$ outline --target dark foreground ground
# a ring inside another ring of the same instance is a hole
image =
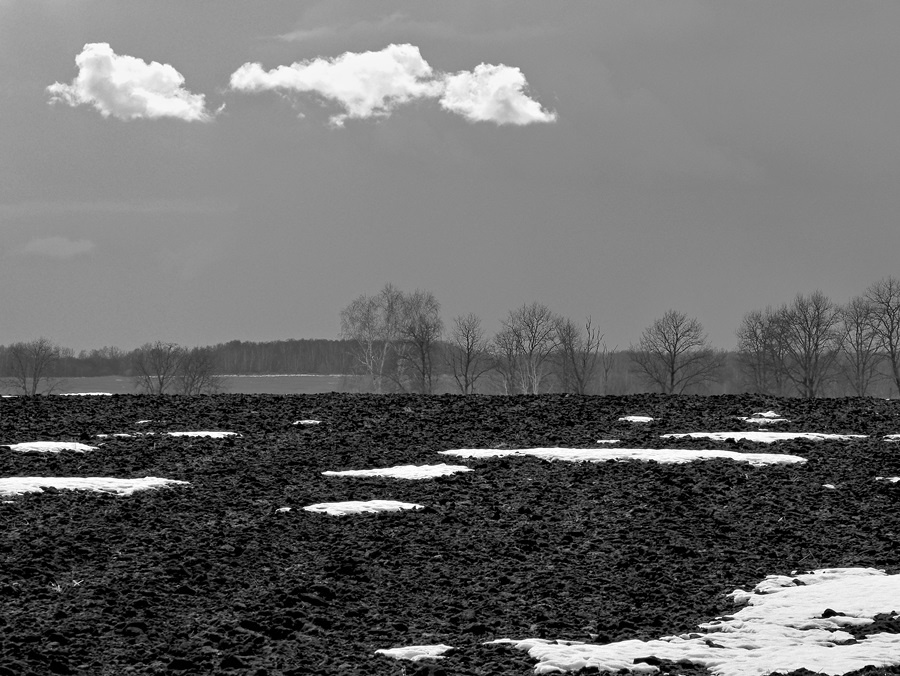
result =
[[[881,435],[900,433],[900,402],[870,399],[806,401],[750,397],[432,397],[329,394],[288,396],[224,395],[195,398],[127,396],[0,399],[0,444],[42,440],[86,441],[99,432],[230,430],[244,435],[233,440],[148,437],[110,439],[94,453],[19,454],[0,447],[0,476],[152,476],[191,481],[191,486],[141,492],[127,497],[67,491],[19,496],[0,508],[0,676],[170,674],[359,674],[530,674],[535,663],[522,651],[483,643],[494,638],[547,637],[604,642],[692,631],[698,623],[735,610],[724,594],[738,588],[750,589],[767,575],[825,567],[868,566],[900,573],[900,485],[874,481],[875,476],[900,476],[900,444],[883,441]],[[648,463],[547,463],[533,459],[460,460],[436,454],[449,448],[595,446],[600,438],[620,438],[627,447],[721,448],[797,454],[810,460],[803,466],[755,468],[726,460],[678,465]],[[772,408],[792,420],[776,430],[869,434],[870,439],[850,442],[784,442],[773,446],[658,439],[661,433],[758,429],[732,418]],[[440,463],[467,464],[477,471],[426,481],[322,477],[320,471]],[[379,498],[427,505],[418,512],[334,517],[301,511],[310,503]],[[377,648],[436,642],[457,647],[445,660],[422,665],[373,655]],[[867,631],[900,631],[900,620],[887,617]],[[616,421],[628,413],[657,418],[645,426]],[[707,672],[684,665],[662,668],[670,673],[701,674]],[[319,426],[292,426],[300,418],[321,419]],[[896,667],[868,672],[900,674]]]

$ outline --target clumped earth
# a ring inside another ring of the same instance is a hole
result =
[[[829,567],[865,566],[900,573],[900,485],[874,480],[875,476],[900,476],[900,443],[881,439],[900,432],[900,402],[874,399],[800,400],[757,396],[483,397],[330,394],[289,396],[221,395],[191,398],[142,396],[9,398],[0,401],[0,444],[54,439],[103,445],[91,453],[21,454],[0,447],[0,476],[157,476],[191,483],[124,496],[63,490],[17,496],[0,507],[0,676],[191,674],[503,675],[532,673],[534,662],[526,653],[486,640],[537,637],[605,642],[691,632],[700,623],[736,610],[725,595],[737,588],[750,589],[767,575]],[[721,460],[675,465],[651,463],[550,463],[523,457],[463,461],[437,452],[457,448],[599,447],[598,439],[622,439],[622,446],[644,448],[714,448],[794,454],[809,459],[804,465],[757,467]],[[662,433],[760,429],[735,418],[773,409],[790,420],[773,430],[867,434],[868,440],[781,442],[775,445],[658,438]],[[422,481],[322,476],[321,471],[442,463],[467,464],[476,471]],[[425,505],[424,510],[336,517],[302,511],[309,503],[386,498]],[[379,648],[440,643],[456,647],[440,662],[402,662],[374,653]],[[99,434],[222,429],[242,435],[225,439],[155,436],[94,438]],[[897,616],[886,615],[857,633],[900,630]],[[706,674],[704,669],[683,663],[660,665],[664,674]],[[619,422],[626,415],[652,415],[651,423]],[[899,674],[892,666],[857,673]],[[322,420],[320,425],[292,425],[301,418]]]

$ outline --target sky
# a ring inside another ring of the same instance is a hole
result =
[[[671,308],[700,320],[716,347],[731,348],[743,314],[818,290],[842,304],[885,276],[898,275],[900,185],[900,2],[822,0],[735,2],[687,0],[609,2],[508,0],[228,1],[0,0],[0,345],[45,336],[76,350],[115,345],[126,350],[156,339],[197,346],[239,340],[339,337],[339,311],[360,294],[374,294],[386,284],[434,292],[446,321],[472,311],[492,334],[509,311],[535,301],[579,322],[590,315],[611,348],[637,342],[643,329]]]

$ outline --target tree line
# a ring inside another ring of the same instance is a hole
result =
[[[798,397],[890,395],[900,393],[900,279],[889,276],[869,286],[864,293],[841,306],[819,291],[796,295],[791,302],[747,311],[735,332],[736,348],[726,351],[712,346],[700,320],[671,309],[644,329],[635,344],[610,347],[591,316],[579,321],[556,314],[540,302],[527,303],[508,312],[493,335],[488,334],[481,318],[472,313],[456,316],[445,325],[438,300],[431,291],[405,292],[388,283],[377,293],[357,296],[340,311],[340,339],[287,340],[263,342],[237,341],[191,348],[158,340],[127,352],[111,346],[76,354],[44,337],[0,347],[0,386],[23,395],[52,393],[66,377],[117,375],[132,377],[139,392],[195,394],[221,391],[224,375],[304,373],[354,375],[347,388],[373,392],[524,394],[563,392],[578,394],[623,394],[643,392],[714,394],[746,392]]]
[[[349,356],[345,344],[338,340],[314,339],[258,342],[236,340],[212,346],[188,347],[165,341],[147,343],[131,351],[126,351],[110,346],[77,353],[44,337],[29,341],[23,341],[0,347],[0,385],[15,393],[29,395],[54,392],[64,379],[80,377],[119,376],[131,377],[139,391],[155,393],[166,392],[187,394],[217,391],[222,388],[222,376],[226,374],[250,375],[294,373],[310,373],[333,374],[348,373]]]
[[[648,390],[671,394],[694,393],[707,394],[744,392],[811,398],[826,396],[900,394],[900,278],[885,277],[842,306],[818,291],[796,295],[791,302],[746,312],[736,332],[736,347],[731,352],[713,347],[700,320],[671,309],[644,329],[638,341],[623,349],[608,346],[591,316],[580,322],[553,313],[546,305],[534,302],[509,311],[497,333],[489,337],[478,315],[459,315],[445,328],[437,299],[428,291],[405,293],[389,283],[378,294],[358,296],[341,311],[341,337],[352,343],[357,372],[369,378],[373,392],[402,391],[433,393],[438,382],[449,380],[458,393],[536,394],[543,392],[566,392],[578,394],[619,394]]]

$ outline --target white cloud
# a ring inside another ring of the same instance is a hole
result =
[[[332,123],[341,126],[347,118],[387,117],[399,105],[422,99],[438,99],[445,110],[459,114],[471,122],[488,121],[498,124],[523,125],[538,122],[554,122],[557,114],[545,110],[525,93],[527,86],[526,78],[518,68],[501,65],[480,64],[475,70],[449,74],[436,73],[422,56],[418,47],[410,44],[392,44],[382,50],[359,53],[348,52],[332,59],[319,58],[265,71],[259,63],[246,63],[232,74],[230,82],[232,90],[246,92],[277,91],[315,94],[341,105],[346,112],[333,116]]]
[[[207,121],[212,118],[205,108],[204,95],[191,93],[183,88],[184,78],[172,65],[155,62],[147,63],[139,58],[115,54],[108,43],[88,43],[75,60],[79,72],[71,84],[54,83],[46,88],[53,104],[59,102],[74,106],[90,104],[105,117],[112,116],[122,120],[171,117],[188,121]]]
[[[273,90],[316,93],[326,99],[339,103],[347,112],[332,117],[332,122],[341,126],[346,118],[386,117],[398,105],[417,99],[439,96],[442,87],[440,82],[432,78],[432,68],[422,57],[417,46],[406,44],[393,44],[378,52],[346,53],[332,59],[319,58],[265,71],[259,63],[246,63],[231,75],[231,88],[239,91],[254,92]]]
[[[19,247],[14,251],[20,255],[30,255],[43,256],[60,259],[66,259],[87,253],[94,249],[94,243],[88,240],[71,240],[65,237],[53,236],[53,237],[34,239]]]
[[[537,122],[554,122],[557,118],[556,113],[544,110],[537,101],[530,98],[525,92],[527,82],[519,68],[502,65],[492,65],[482,63],[473,70],[446,76],[445,90],[440,100],[441,107],[459,114],[471,121],[490,121],[499,124],[524,125]]]

